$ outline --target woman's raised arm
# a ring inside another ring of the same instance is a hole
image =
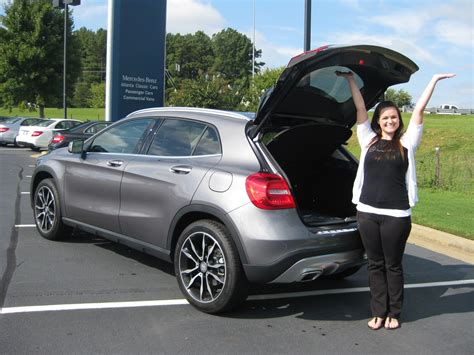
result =
[[[437,82],[440,80],[453,77],[457,74],[449,73],[451,74],[435,74],[430,81],[423,92],[416,104],[411,117],[411,122],[419,125],[423,123],[423,113],[431,97]]]
[[[353,100],[355,106],[357,111],[357,124],[362,124],[368,120],[368,116],[364,100],[360,91],[356,83],[352,72],[345,72],[337,71],[334,73],[338,76],[344,77],[348,82]]]

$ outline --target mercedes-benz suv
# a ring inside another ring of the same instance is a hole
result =
[[[364,253],[355,218],[356,210],[351,201],[351,192],[358,161],[343,147],[351,135],[351,128],[355,122],[355,110],[347,83],[334,72],[352,70],[369,109],[375,104],[389,86],[407,81],[418,68],[412,61],[400,54],[385,48],[360,45],[323,47],[292,59],[274,87],[265,94],[255,115],[196,108],[156,108],[137,111],[86,140],[70,142],[70,147],[56,150],[38,159],[31,185],[31,202],[38,231],[45,238],[55,240],[67,237],[72,226],[127,245],[173,263],[179,286],[189,302],[202,311],[216,313],[235,307],[246,298],[248,283],[286,283],[312,281],[322,275],[347,276],[357,271],[364,262]]]

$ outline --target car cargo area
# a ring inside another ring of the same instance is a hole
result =
[[[351,201],[352,195],[352,188],[357,168],[357,163],[345,149],[342,145],[349,139],[352,133],[348,128],[336,124],[307,123],[285,128],[280,131],[264,135],[263,140],[267,150],[285,173],[290,183],[298,210],[303,221],[308,225],[314,226],[319,225],[336,224],[351,221],[355,218],[356,210]]]

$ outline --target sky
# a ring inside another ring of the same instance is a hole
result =
[[[407,90],[415,102],[434,73],[457,73],[455,78],[439,82],[428,107],[450,104],[463,108],[474,108],[474,0],[313,0],[311,15],[311,47],[316,48],[328,44],[369,44],[383,46],[398,51],[413,60],[421,69],[412,76],[409,83],[398,85],[393,88]],[[262,51],[262,60],[267,68],[285,66],[292,57],[304,51],[304,0],[167,0],[167,32],[185,34],[202,30],[210,36],[226,28],[233,28],[253,39],[255,30],[255,46]],[[83,27],[94,30],[107,27],[108,0],[82,0],[80,6],[74,7],[73,14],[76,29]],[[9,0],[0,0],[0,4],[5,4]],[[0,14],[4,13],[1,5]],[[255,9],[255,27],[254,22],[254,5]]]

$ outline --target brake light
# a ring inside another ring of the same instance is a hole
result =
[[[317,54],[329,48],[329,45],[325,45],[316,49],[310,50],[302,53],[291,58],[288,65],[294,60],[311,53]]]
[[[246,191],[251,201],[256,207],[267,210],[282,209],[288,209],[295,208],[295,203],[288,185],[282,177],[278,175],[267,173],[255,173],[255,174],[248,176],[246,180]]]
[[[55,135],[52,140],[51,143],[59,143],[63,141],[64,140],[64,136],[62,135]]]
[[[34,131],[31,136],[34,137],[41,136],[39,135],[43,134],[43,131]]]
[[[0,127],[0,133],[3,133],[8,131],[10,129],[5,127]]]

